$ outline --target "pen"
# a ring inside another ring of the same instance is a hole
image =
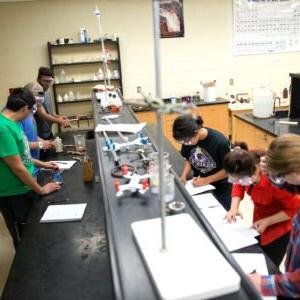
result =
[[[63,203],[68,201],[68,199],[63,199],[65,200],[56,200],[48,201],[48,204],[52,204]]]
[[[55,163],[59,164],[63,164],[67,165],[69,163],[65,162],[55,161]]]

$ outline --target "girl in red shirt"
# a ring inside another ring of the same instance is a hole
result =
[[[226,216],[227,221],[231,223],[238,216],[242,217],[239,207],[240,202],[244,197],[245,192],[250,196],[254,204],[253,221],[253,226],[260,234],[259,242],[261,247],[268,257],[273,261],[276,266],[279,266],[285,254],[289,239],[291,228],[291,219],[296,213],[300,203],[298,196],[292,195],[285,191],[278,188],[272,184],[267,176],[262,174],[259,165],[260,157],[263,153],[260,151],[247,151],[239,147],[225,156],[223,166],[228,175],[228,180],[233,183],[232,194],[232,200],[231,207]]]

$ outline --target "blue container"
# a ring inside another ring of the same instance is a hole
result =
[[[63,184],[63,179],[62,175],[60,171],[54,171],[52,176],[52,180],[56,183],[61,184]]]

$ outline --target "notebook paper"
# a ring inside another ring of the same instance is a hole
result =
[[[40,221],[41,223],[52,222],[59,222],[78,221],[82,219],[87,203],[82,203],[84,204],[73,204],[53,205],[49,205],[46,210]]]

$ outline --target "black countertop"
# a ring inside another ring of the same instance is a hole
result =
[[[17,250],[1,299],[6,300],[72,300],[113,299],[113,292],[110,266],[108,257],[104,221],[103,203],[101,197],[101,184],[93,182],[85,184],[82,179],[82,166],[78,162],[69,170],[62,172],[64,183],[62,189],[50,195],[43,197],[35,203],[30,215],[20,244]],[[68,198],[68,203],[88,203],[82,221],[78,222],[50,223],[42,225],[39,221],[50,201],[62,200]],[[88,151],[93,161],[95,172],[98,176],[96,155],[95,140],[87,140]],[[70,160],[73,156],[67,155],[56,155],[53,159],[64,160]],[[68,144],[74,143],[72,135],[62,140]],[[43,181],[49,181],[50,172],[46,171],[43,175]]]
[[[120,299],[137,300],[141,299],[146,300],[159,299],[156,292],[138,249],[133,239],[130,224],[135,221],[160,217],[160,204],[157,196],[149,192],[146,193],[146,199],[129,195],[121,200],[117,199],[114,187],[114,179],[111,175],[111,170],[114,165],[111,154],[103,151],[102,148],[105,144],[104,138],[102,134],[96,135],[100,173],[102,179],[103,196],[105,211],[108,242],[115,294],[116,299]],[[240,268],[233,262],[232,257],[194,202],[180,183],[177,176],[176,180],[175,193],[177,200],[182,201],[186,204],[186,211],[213,240],[213,241],[222,252],[232,265],[236,266],[242,279],[241,288],[238,292],[217,298],[215,299],[261,299],[246,279],[245,274],[241,272]],[[164,138],[164,150],[170,153],[170,163],[175,167],[175,171],[179,173],[183,164],[183,159],[173,146]],[[114,120],[114,123],[136,123],[134,116],[127,107],[124,107],[119,118]],[[120,155],[123,162],[134,161],[138,161],[138,154],[125,152]],[[144,131],[146,135],[151,137],[151,141],[155,143],[157,130],[155,126],[148,126]],[[97,123],[101,123],[102,114],[97,112],[97,106],[94,106],[94,117]],[[112,136],[115,142],[121,142],[117,135],[109,134],[110,139]],[[254,247],[250,252],[260,252],[259,247]]]
[[[229,104],[231,102],[227,100],[222,98],[216,98],[216,101],[212,102],[204,102],[204,101],[202,98],[201,100],[194,103],[197,107],[213,105],[225,104]],[[132,110],[135,112],[153,111],[152,108],[145,107],[136,105],[131,105]],[[177,103],[181,103],[183,101],[178,102],[180,101],[177,99]],[[166,98],[164,101],[168,101]]]
[[[251,111],[250,113],[236,114],[235,115],[235,116],[244,121],[274,136],[278,136],[287,133],[300,134],[300,125],[294,125],[280,124],[279,122],[280,120],[284,121],[288,121],[297,122],[300,124],[300,119],[280,118],[280,119],[272,117],[263,119],[254,117]]]

